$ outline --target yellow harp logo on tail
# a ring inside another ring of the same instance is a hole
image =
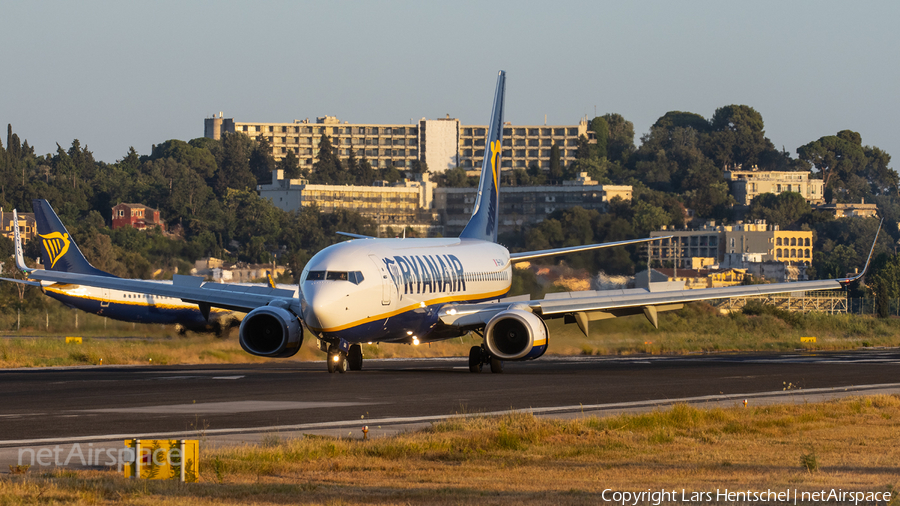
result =
[[[499,188],[499,175],[500,169],[497,165],[501,151],[501,144],[499,140],[490,143],[491,157],[491,161],[493,176],[494,187],[495,191]]]
[[[43,240],[44,248],[48,255],[51,261],[51,268],[53,268],[56,262],[65,255],[68,250],[70,244],[69,235],[58,232],[54,232],[46,235],[39,235]]]

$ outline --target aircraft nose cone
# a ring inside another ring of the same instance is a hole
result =
[[[328,329],[338,326],[344,315],[347,311],[346,306],[346,293],[338,287],[328,286],[329,281],[310,283],[319,285],[304,288],[304,296],[306,300],[306,308],[304,312],[304,317],[309,327],[320,329]]]

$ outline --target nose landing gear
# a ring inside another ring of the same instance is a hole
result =
[[[339,350],[329,350],[327,357],[327,364],[328,372],[331,373],[337,372],[342,373],[346,372],[349,368],[349,364],[346,355]]]
[[[362,370],[363,358],[360,344],[355,344],[351,345],[343,340],[334,343],[319,339],[318,344],[321,351],[324,351],[328,354],[326,360],[328,372],[332,373],[336,372],[343,373],[349,370],[354,371]]]

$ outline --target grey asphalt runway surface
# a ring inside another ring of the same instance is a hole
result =
[[[507,363],[503,374],[470,374],[464,358],[366,360],[363,371],[328,375],[323,362],[276,362],[248,365],[94,367],[0,370],[0,448],[55,442],[120,439],[124,436],[215,434],[244,434],[277,430],[333,429],[364,424],[375,426],[421,422],[461,413],[481,413],[520,409],[559,415],[581,411],[602,412],[605,407],[648,409],[681,399],[700,404],[714,402],[736,404],[748,397],[778,396],[790,400],[815,392],[900,391],[894,383],[900,383],[900,349],[824,353],[728,354],[676,357],[548,357],[525,363]]]

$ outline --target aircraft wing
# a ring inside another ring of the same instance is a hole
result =
[[[83,274],[36,269],[29,272],[29,278],[33,279],[90,286],[179,298],[186,302],[198,304],[203,312],[207,312],[211,306],[232,310],[246,312],[261,306],[274,305],[286,308],[296,304],[296,309],[299,313],[299,300],[293,297],[293,291],[265,286],[250,286],[204,282],[202,278],[191,276],[175,275],[171,284],[152,281],[116,278]]]
[[[840,289],[855,278],[738,286],[703,289],[690,289],[653,292],[643,289],[549,293],[547,298],[525,301],[501,299],[492,303],[468,304],[452,304],[440,309],[440,319],[443,324],[471,330],[482,328],[497,314],[508,309],[524,309],[547,319],[565,317],[579,326],[584,333],[588,335],[588,322],[624,316],[644,314],[653,325],[658,327],[657,313],[681,309],[686,302],[791,292]]]
[[[724,287],[720,288],[672,290],[655,292],[645,289],[635,289],[552,293],[543,299],[523,301],[517,298],[474,304],[449,304],[441,308],[438,316],[443,324],[466,330],[477,330],[487,324],[496,314],[509,309],[523,309],[538,315],[545,319],[563,317],[567,318],[567,322],[575,322],[587,336],[589,322],[599,320],[643,313],[654,326],[658,327],[658,312],[681,309],[686,302],[791,292],[841,289],[850,283],[861,278],[868,270],[877,242],[880,225],[867,260],[862,272],[853,277],[810,281]]]

